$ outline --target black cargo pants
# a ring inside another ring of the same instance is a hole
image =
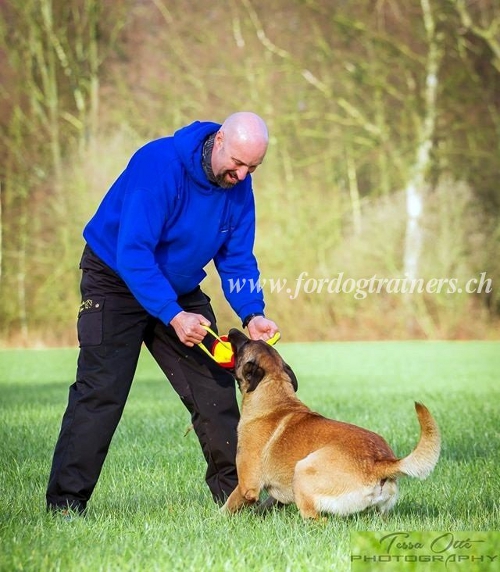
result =
[[[239,415],[233,376],[215,363],[198,348],[190,348],[181,343],[173,329],[147,313],[136,300],[122,280],[86,246],[80,265],[82,272],[81,288],[82,302],[78,318],[78,331],[80,350],[77,367],[76,382],[69,388],[69,398],[54,453],[46,498],[48,509],[69,506],[78,511],[84,510],[97,482],[114,433],[122,414],[131,386],[143,341],[190,413],[192,422],[207,463],[206,481],[215,501],[223,501],[237,485],[235,462],[237,436],[236,431]],[[199,288],[179,298],[178,302],[183,310],[204,315],[216,331],[216,320],[208,297]]]

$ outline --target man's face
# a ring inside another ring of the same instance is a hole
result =
[[[212,168],[218,185],[222,188],[229,189],[238,183],[244,180],[249,173],[253,173],[262,162],[267,148],[262,144],[238,142],[231,142],[224,139],[223,135],[219,132],[216,136],[212,156]]]

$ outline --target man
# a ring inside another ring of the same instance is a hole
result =
[[[212,259],[218,271],[225,296],[253,339],[269,340],[277,331],[277,324],[264,317],[263,293],[251,288],[234,288],[235,282],[255,284],[259,274],[253,251],[255,224],[254,201],[250,174],[262,163],[268,146],[268,132],[263,120],[251,112],[239,112],[228,117],[221,126],[210,122],[196,122],[179,130],[172,136],[150,142],[137,151],[104,198],[96,213],[84,229],[86,244],[80,265],[82,302],[78,319],[79,353],[76,381],[70,388],[68,403],[55,449],[46,498],[49,510],[68,509],[83,513],[98,480],[112,437],[120,419],[133,379],[142,343],[147,347],[188,409],[207,464],[206,481],[215,501],[222,503],[237,485],[235,463],[237,426],[239,414],[233,377],[197,347],[207,334],[203,324],[216,330],[216,320],[208,298],[198,286],[206,275],[203,269]]]

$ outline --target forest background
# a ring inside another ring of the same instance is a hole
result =
[[[495,0],[375,0],[355,1],[301,0],[222,0],[218,2],[177,0],[0,0],[0,344],[6,346],[75,345],[75,318],[79,304],[79,260],[83,244],[81,230],[134,151],[149,140],[167,135],[193,120],[221,121],[235,110],[252,110],[264,116],[272,138],[266,160],[253,176],[258,216],[256,250],[263,278],[286,281],[294,294],[300,277],[306,279],[298,296],[265,290],[268,315],[278,322],[286,340],[498,338],[500,295],[500,4]],[[350,289],[317,292],[314,281],[340,279],[344,285],[373,277],[390,280],[455,280],[460,287],[470,280],[484,281],[480,292],[425,291],[406,295],[387,288],[359,297]],[[223,298],[214,269],[209,269],[206,287],[219,314],[221,331],[238,324]]]

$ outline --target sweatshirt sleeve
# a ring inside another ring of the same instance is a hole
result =
[[[242,321],[249,315],[255,313],[263,313],[265,304],[263,294],[259,280],[260,275],[257,262],[253,252],[255,236],[255,208],[253,192],[250,184],[242,211],[242,214],[223,246],[214,258],[214,262],[220,277],[223,291],[226,298],[232,308]]]
[[[161,319],[164,323],[169,324],[173,317],[182,310],[177,301],[177,296],[171,284],[159,268],[155,258],[155,251],[161,236],[162,230],[169,213],[167,188],[175,195],[176,184],[175,177],[171,174],[171,181],[157,182],[163,179],[137,168],[127,182],[122,209],[117,243],[116,260],[118,272],[138,301],[150,314]]]

